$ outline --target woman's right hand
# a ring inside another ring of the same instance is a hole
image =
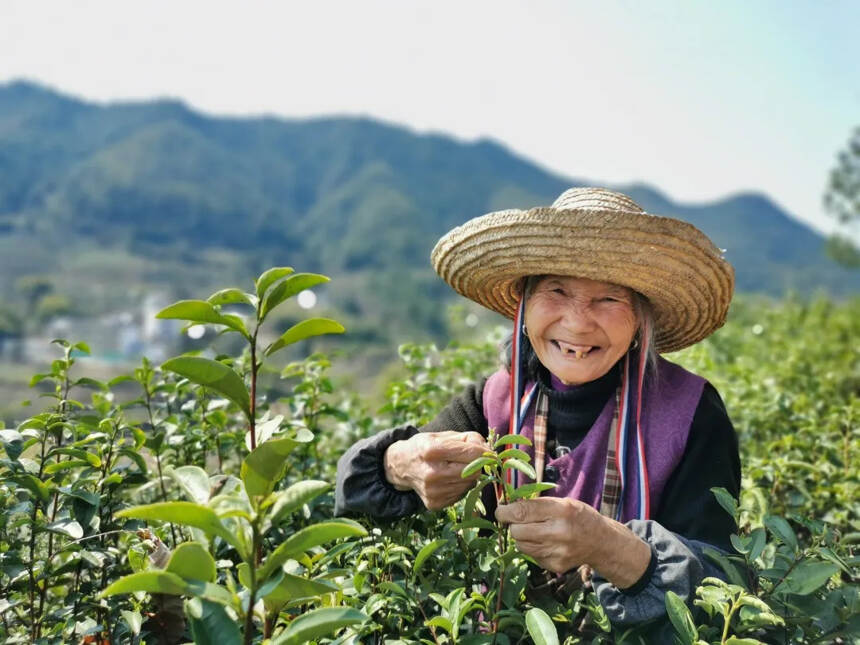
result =
[[[485,439],[477,432],[465,432],[446,431],[419,433],[407,440],[398,441],[389,446],[384,456],[385,477],[397,490],[414,490],[429,510],[439,510],[456,502],[473,486],[481,473],[463,479],[460,475],[464,467],[490,449]]]

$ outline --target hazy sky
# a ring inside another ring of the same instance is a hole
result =
[[[172,96],[213,114],[294,116],[360,114],[467,139],[488,136],[559,174],[613,183],[645,180],[681,201],[705,201],[746,189],[763,190],[791,213],[822,228],[830,222],[819,205],[829,169],[860,118],[860,1],[724,1],[714,2],[533,0],[529,2],[455,0],[266,1],[224,2],[213,0],[83,1],[0,0],[0,82],[25,77],[89,99],[104,101]]]

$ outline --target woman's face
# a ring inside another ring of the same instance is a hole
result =
[[[558,276],[548,276],[541,279],[532,290],[526,303],[524,320],[532,347],[543,365],[566,384],[577,385],[592,381],[604,375],[628,350],[637,328],[632,291],[625,287],[589,279]]]

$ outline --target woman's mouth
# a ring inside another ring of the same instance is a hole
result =
[[[556,346],[564,355],[574,357],[577,359],[583,359],[591,352],[600,348],[597,346],[574,344],[559,340],[551,340],[552,344]]]

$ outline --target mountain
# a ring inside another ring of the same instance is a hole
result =
[[[15,277],[31,274],[52,274],[60,290],[72,290],[79,310],[106,309],[154,285],[167,285],[175,295],[187,295],[202,284],[248,283],[253,272],[281,263],[338,277],[329,294],[339,309],[381,323],[443,332],[444,320],[437,303],[451,294],[429,267],[429,251],[442,233],[467,219],[495,209],[548,204],[567,187],[593,182],[553,175],[491,141],[465,142],[360,118],[277,119],[273,118],[218,118],[203,115],[174,100],[101,105],[85,102],[28,82],[0,84],[0,271],[0,297],[12,298]],[[774,293],[823,289],[840,296],[860,290],[860,274],[840,268],[823,255],[824,238],[782,211],[764,195],[749,193],[698,206],[675,203],[652,186],[617,186],[649,211],[685,219],[707,232],[736,268],[738,290]]]

